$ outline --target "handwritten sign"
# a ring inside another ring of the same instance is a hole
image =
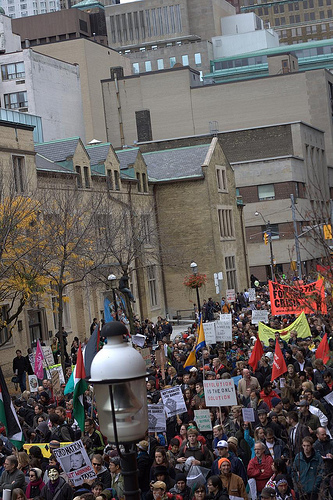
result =
[[[166,431],[166,421],[164,405],[162,404],[148,404],[148,432],[162,432]]]
[[[187,412],[187,410],[182,392],[180,386],[174,386],[176,387],[169,388],[161,391],[161,395],[163,404],[168,418],[173,416]]]
[[[155,352],[155,357],[156,365],[162,368],[166,367],[165,366],[166,360],[164,349],[156,349]]]
[[[200,431],[208,431],[212,430],[212,424],[210,416],[210,411],[207,409],[203,410],[194,410],[194,419]]]
[[[51,378],[52,382],[53,392],[56,397],[59,397],[61,394],[60,378],[58,370],[52,370],[51,373]]]
[[[152,366],[151,355],[150,349],[148,348],[144,348],[146,349],[141,349],[140,353],[144,360],[146,364],[147,369],[148,368]]]
[[[220,320],[215,322],[216,337],[216,341],[219,342],[232,341],[232,315],[230,314],[221,314],[220,316]]]
[[[203,323],[204,334],[206,343],[212,345],[212,344],[216,344],[215,323],[216,322],[209,322],[207,323]]]
[[[249,288],[248,291],[249,296],[248,297],[249,302],[252,302],[256,301],[256,292],[255,288]]]
[[[235,294],[235,290],[233,289],[227,289],[226,292],[226,298],[227,302],[232,303],[230,302],[235,302],[236,297]]]
[[[206,406],[209,407],[230,406],[237,405],[237,401],[234,382],[232,379],[228,379],[222,380],[203,380],[205,397]]]
[[[51,366],[54,365],[54,357],[52,353],[52,350],[50,346],[41,346],[43,351],[45,361],[47,366]]]
[[[268,311],[266,310],[253,310],[252,312],[252,316],[251,323],[254,324],[258,324],[259,322],[268,323]]]
[[[255,422],[254,409],[252,408],[242,408],[242,412],[243,420],[246,422]]]

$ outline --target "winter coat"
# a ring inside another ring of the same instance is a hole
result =
[[[25,492],[28,499],[33,499],[38,496],[40,496],[41,491],[45,484],[42,479],[43,478],[40,478],[35,481],[30,482],[27,486],[26,492]]]
[[[152,464],[152,460],[147,452],[141,451],[137,457],[137,465],[139,473],[138,475],[139,483],[140,488],[142,493],[148,492],[150,488],[150,469]]]
[[[266,483],[270,478],[272,474],[272,468],[273,460],[271,455],[263,455],[260,464],[257,457],[250,460],[247,470],[248,477],[256,479],[256,484],[258,493],[261,493],[262,489],[264,488]]]
[[[54,492],[51,492],[49,485],[50,481],[44,486],[41,492],[41,496],[45,500],[72,500],[73,498],[73,491],[72,489],[66,481],[61,477],[59,477],[59,483],[56,488]]]
[[[245,500],[248,500],[248,498],[243,480],[238,476],[235,474],[231,474],[227,476],[221,475],[220,476],[223,485],[226,489],[229,495],[242,498]]]
[[[313,453],[310,459],[306,459],[303,451],[297,454],[293,463],[293,472],[292,472],[295,490],[299,492],[310,494],[311,492],[318,493],[323,477],[323,460],[321,456],[317,451],[313,450]]]
[[[227,457],[231,464],[231,471],[232,473],[241,477],[245,485],[246,485],[248,480],[246,471],[245,467],[243,463],[239,458],[234,455],[229,454]],[[211,470],[211,475],[219,475],[220,473],[218,466],[219,456],[213,463]]]
[[[8,489],[12,490],[16,488],[26,489],[25,488],[25,477],[24,473],[20,470],[18,469],[14,469],[14,471],[10,473],[5,470],[4,471],[1,475],[0,482],[0,493],[2,493],[4,489]]]
[[[206,500],[229,500],[229,495],[227,489],[223,487],[224,488],[215,495],[211,494],[210,494],[206,496]]]
[[[188,458],[192,456],[199,461],[201,466],[206,468],[210,468],[212,464],[212,455],[206,445],[202,445],[199,441],[196,446],[192,448],[189,448],[187,441],[184,447],[183,444],[179,452],[178,457],[179,458],[183,457]]]

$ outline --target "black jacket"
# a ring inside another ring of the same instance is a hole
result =
[[[137,465],[139,473],[138,472],[139,486],[142,493],[148,492],[150,488],[150,469],[152,464],[152,460],[149,456],[147,452],[140,451],[137,458]]]

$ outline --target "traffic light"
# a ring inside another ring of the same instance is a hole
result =
[[[332,239],[332,228],[331,224],[327,224],[323,225],[324,238],[327,240],[328,239]]]
[[[269,242],[269,237],[268,233],[265,232],[264,235],[264,242],[266,246]]]

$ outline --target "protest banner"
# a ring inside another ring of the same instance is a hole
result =
[[[38,390],[38,380],[36,375],[30,375],[28,376],[29,382],[29,386],[30,392],[37,392]]]
[[[208,431],[212,430],[212,424],[210,416],[210,411],[207,409],[203,410],[194,410],[194,419],[200,431]]]
[[[58,370],[52,370],[50,373],[52,382],[53,392],[56,397],[60,397],[62,393],[61,391],[60,378]]]
[[[50,375],[52,379],[52,371],[57,370],[59,374],[60,384],[65,384],[65,380],[61,364],[55,364],[57,365],[49,366]]]
[[[252,316],[251,323],[254,324],[259,324],[259,322],[268,323],[268,311],[266,310],[253,310],[252,312]]]
[[[220,316],[220,320],[219,320],[215,322],[216,340],[217,342],[221,342],[232,341],[232,319],[231,314],[221,314]]]
[[[243,421],[248,422],[255,422],[254,409],[252,408],[242,408],[242,411]]]
[[[249,288],[248,291],[249,296],[248,297],[249,302],[252,302],[256,301],[256,292],[255,288]]]
[[[140,352],[146,364],[147,369],[148,368],[152,366],[151,356],[150,349],[148,348],[143,348],[145,349],[141,349]]]
[[[162,401],[168,418],[173,416],[187,412],[187,410],[182,392],[180,386],[176,386],[174,387],[162,390],[161,393]]]
[[[311,337],[310,327],[304,312],[302,312],[298,318],[290,325],[282,330],[273,329],[260,322],[259,321],[258,327],[258,331],[259,339],[263,342],[265,346],[269,346],[269,338],[275,338],[275,332],[279,332],[281,338],[287,342],[290,338],[290,331],[295,330],[297,333],[298,338],[302,338]]]
[[[232,379],[227,379],[223,380],[222,379],[218,380],[203,380],[206,406],[209,407],[230,406],[237,405],[237,401],[234,382]]]
[[[327,313],[327,309],[325,299],[324,279],[317,280],[319,281],[304,285],[297,285],[293,286],[283,285],[276,282],[269,281],[269,289],[271,305],[271,311],[272,315],[299,314],[302,312],[306,314],[312,314],[316,312]]]
[[[54,357],[52,353],[52,350],[50,346],[41,346],[43,351],[44,359],[46,363],[47,366],[51,366],[54,365]]]
[[[232,303],[230,302],[235,302],[236,297],[234,289],[227,289],[226,292],[226,298],[227,302]]]
[[[148,404],[148,432],[162,432],[166,431],[166,419],[164,405],[162,404]]]
[[[76,486],[81,484],[87,480],[96,479],[97,477],[94,471],[90,460],[81,440],[80,440],[70,444],[70,445],[53,450],[53,453],[71,482]]]
[[[212,344],[216,344],[215,325],[215,322],[209,322],[207,323],[203,323],[204,334],[206,343],[212,345]]]
[[[38,446],[41,450],[43,457],[48,458],[51,456],[51,451],[49,443],[38,443]],[[23,446],[23,448],[28,454],[31,447],[36,445],[36,443],[25,443]],[[61,442],[60,445],[60,447],[66,446],[72,443],[70,442]]]

